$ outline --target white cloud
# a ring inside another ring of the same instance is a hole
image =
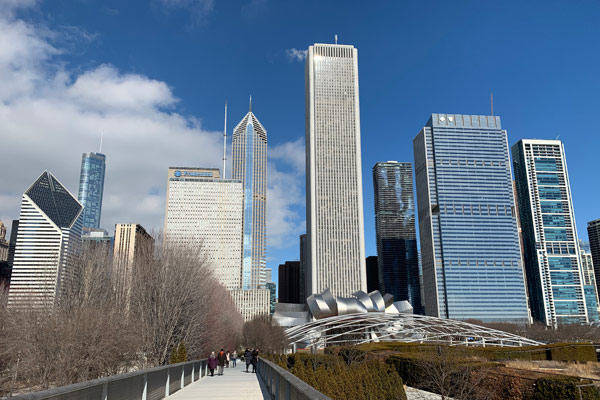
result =
[[[290,62],[302,62],[306,59],[307,55],[307,50],[301,50],[294,48],[290,48],[292,49],[286,49],[286,54]]]
[[[200,119],[176,113],[177,98],[168,84],[143,75],[122,73],[116,67],[106,64],[76,73],[65,68],[61,60],[62,49],[52,45],[50,41],[55,33],[44,28],[38,28],[21,20],[0,18],[0,218],[9,226],[12,219],[18,218],[22,193],[46,169],[53,173],[76,197],[78,188],[82,152],[98,151],[101,131],[104,135],[103,153],[108,156],[101,226],[112,232],[115,223],[136,222],[150,230],[163,229],[167,167],[175,165],[221,167],[222,136],[220,132],[211,132],[203,129]],[[304,157],[303,140],[279,144],[269,149],[268,194],[268,244],[270,248],[286,248],[297,244],[297,235],[304,232]]]
[[[305,155],[303,138],[294,141],[282,143],[268,149],[269,159],[267,205],[267,241],[269,245],[277,248],[296,247],[298,242],[298,235],[305,233],[305,199],[304,184],[305,174],[304,165]]]

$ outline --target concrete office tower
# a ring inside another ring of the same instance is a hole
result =
[[[132,223],[115,224],[115,230],[113,256],[113,264],[122,268],[131,269],[135,262],[144,256],[152,253],[154,246],[154,240],[141,225]]]
[[[104,154],[91,152],[89,153],[83,153],[82,158],[78,199],[80,203],[84,206],[83,215],[83,227],[100,228],[100,223],[105,173],[106,163],[105,165],[106,157]]]
[[[239,180],[228,180],[220,179],[219,169],[203,168],[170,167],[168,171],[168,180],[165,225],[165,237],[169,246],[199,250],[206,261],[210,263],[219,281],[229,290],[240,289],[242,284],[241,264],[242,266],[243,187]]]
[[[408,300],[417,314],[423,314],[420,290],[419,267],[416,235],[412,164],[403,162],[389,161],[376,163],[373,169],[373,174],[375,205],[375,215],[379,287],[380,292],[393,294],[395,301]]]
[[[58,300],[63,287],[73,276],[75,257],[80,253],[82,222],[80,217],[84,206],[50,173],[45,171],[27,190],[23,195],[10,284],[8,305],[17,307],[27,305],[43,308],[52,307]]]
[[[9,243],[6,239],[6,235],[7,231],[6,227],[2,221],[0,219],[0,262],[3,261],[7,261],[8,259]]]
[[[238,180],[242,182],[244,193],[243,224],[242,289],[256,289],[265,287],[266,279],[266,206],[267,182],[267,132],[252,111],[252,106],[250,101],[250,110],[234,129],[232,143],[232,179]]]
[[[595,276],[596,280],[595,283],[596,287],[596,291],[600,294],[600,219],[596,219],[587,223],[587,227],[590,249],[592,256]]]
[[[565,155],[562,142],[557,140],[537,140],[523,139],[511,147],[523,240],[523,251],[531,309],[533,317],[549,326],[572,323],[586,323],[588,319],[583,283],[578,241]]]
[[[598,322],[600,317],[599,312],[599,300],[596,286],[596,282],[593,262],[591,253],[589,250],[589,243],[586,243],[580,240],[579,242],[580,256],[582,268],[582,273],[584,289],[584,295],[587,308],[588,318],[590,322]]]
[[[347,296],[358,290],[367,290],[365,264],[360,129],[357,49],[350,45],[316,44],[308,48],[305,73],[306,123],[306,174],[307,248],[308,296],[329,288],[333,295]]]
[[[426,125],[413,140],[421,251],[425,313],[429,315],[462,320],[471,318],[486,321],[528,321],[528,310],[515,211],[507,137],[506,131],[501,128],[499,117],[472,115],[432,114]]]
[[[271,291],[268,289],[252,289],[248,290],[239,289],[235,290],[231,290],[230,293],[238,309],[242,316],[244,321],[250,321],[256,317],[270,314],[270,303]]]

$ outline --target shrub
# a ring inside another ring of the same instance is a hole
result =
[[[581,398],[579,395],[579,390],[576,386],[587,383],[591,381],[583,381],[576,377],[564,376],[555,376],[553,377],[549,377],[537,379],[535,382],[535,388],[532,400],[547,400],[545,399],[562,400],[578,399],[587,400],[600,400],[600,393],[597,388],[591,387],[581,387]]]
[[[359,362],[354,362],[350,367],[342,357],[329,354],[319,355],[297,353],[287,357],[286,366],[289,371],[319,391],[335,400],[355,399],[360,400],[375,399],[406,400],[403,383],[401,378],[392,366],[375,360]]]

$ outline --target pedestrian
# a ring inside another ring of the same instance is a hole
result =
[[[252,353],[248,348],[245,350],[244,357],[246,365],[246,372],[250,372],[248,370],[252,360]]]
[[[232,359],[234,369],[236,366],[237,356],[237,352],[235,349],[232,354]]]
[[[214,371],[217,366],[217,360],[214,351],[213,351],[209,357],[208,362],[208,367],[212,376],[214,376]]]
[[[226,355],[223,349],[221,349],[217,356],[218,368],[218,375],[223,375],[223,371],[226,360]]]
[[[258,349],[254,349],[252,352],[252,372],[255,373],[256,373],[256,368],[258,361],[258,357],[259,353]]]
[[[226,354],[226,368],[229,368],[230,358],[230,351],[228,350]]]

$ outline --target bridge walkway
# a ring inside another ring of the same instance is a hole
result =
[[[217,376],[216,371],[214,376],[209,375],[181,389],[166,399],[181,400],[201,399],[222,400],[227,400],[231,399],[240,400],[257,400],[270,399],[267,391],[256,373],[245,373],[245,363],[237,361],[237,368],[232,368],[232,363],[230,363],[230,368],[224,368],[224,372],[223,376]]]

